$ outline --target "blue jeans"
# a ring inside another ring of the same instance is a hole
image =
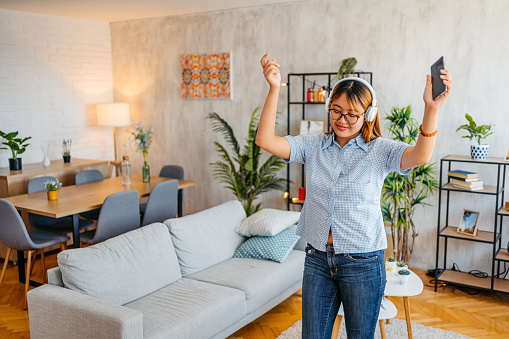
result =
[[[327,244],[326,252],[319,251],[308,244],[305,250],[306,254],[302,290],[302,339],[327,339],[331,338],[333,326],[341,303],[343,303],[345,324],[348,339],[373,339],[386,282],[386,275],[384,265],[384,254],[383,250],[365,253],[345,254],[335,254],[332,244]]]

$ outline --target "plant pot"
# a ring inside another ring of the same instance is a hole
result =
[[[489,150],[489,145],[471,145],[471,158],[477,160],[484,160],[487,158]]]
[[[399,275],[399,280],[401,285],[406,285],[408,282],[410,275]]]
[[[400,270],[407,269],[408,271],[408,265],[406,265],[402,267],[399,266],[398,265],[396,269],[399,273]]]
[[[47,194],[48,200],[52,201],[53,200],[57,200],[58,198],[58,191],[47,191]]]
[[[22,168],[22,159],[20,158],[15,158],[17,159],[10,158],[9,161],[9,166],[10,170],[21,170]]]
[[[64,163],[69,163],[71,158],[71,156],[69,155],[64,155],[63,157]]]
[[[395,271],[397,266],[395,265],[397,264],[396,261],[392,262],[386,261],[386,270],[389,271]]]

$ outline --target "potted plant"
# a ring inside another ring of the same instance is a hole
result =
[[[57,181],[53,180],[46,181],[44,185],[47,191],[47,194],[48,200],[57,200],[58,198],[58,189],[62,186],[58,179],[55,180]]]
[[[19,132],[17,131],[9,133],[5,133],[0,130],[0,137],[4,138],[8,142],[2,142],[2,144],[8,146],[12,153],[12,158],[9,159],[9,164],[10,170],[22,170],[22,159],[17,156],[25,152],[26,147],[31,144],[25,143],[32,137],[27,137],[23,139],[17,137]],[[1,149],[9,149],[6,147],[2,147]]]
[[[336,75],[336,80],[338,81],[344,78],[348,77],[354,73],[354,68],[357,63],[357,59],[354,57],[350,57],[342,60],[340,64],[340,67]]]
[[[386,261],[386,270],[389,271],[394,271],[396,268],[396,261],[394,257],[392,256],[390,256]]]
[[[413,218],[415,210],[419,205],[424,206],[428,205],[425,200],[438,189],[438,182],[434,179],[435,169],[435,163],[418,166],[414,168],[406,175],[402,175],[395,171],[388,174],[384,182],[382,189],[382,212],[384,221],[391,229],[394,252],[394,256],[397,261],[402,261],[409,262],[412,254],[416,238],[418,234]],[[389,130],[395,140],[404,142],[408,144],[414,145],[419,134],[419,125],[415,119],[411,117],[412,111],[411,106],[401,108],[393,107],[385,119],[390,122]]]
[[[407,269],[408,269],[408,266],[406,262],[404,261],[401,261],[397,262],[397,267],[398,273],[400,270]]]
[[[461,125],[456,131],[457,132],[460,130],[466,130],[469,134],[462,137],[467,138],[471,141],[473,139],[477,141],[477,144],[471,144],[471,155],[472,159],[481,160],[486,160],[489,150],[489,144],[481,144],[481,141],[485,139],[494,132],[491,131],[491,129],[494,125],[491,124],[487,125],[482,125],[478,126],[471,116],[467,114],[465,114],[468,124]]]
[[[260,147],[255,142],[259,116],[257,107],[252,113],[248,128],[248,135],[246,139],[246,144],[241,153],[241,148],[229,124],[216,113],[210,113],[207,117],[213,121],[213,131],[221,133],[233,149],[234,153],[232,157],[225,148],[217,142],[215,142],[216,148],[220,156],[221,160],[211,164],[213,176],[222,183],[226,184],[227,188],[231,189],[237,198],[243,205],[248,217],[258,211],[262,203],[254,204],[255,200],[260,194],[274,189],[282,191],[286,191],[286,180],[275,176],[286,164],[282,159],[272,154],[260,167],[259,165],[262,153]]]
[[[72,139],[63,139],[62,146],[62,154],[64,162],[64,163],[68,163],[70,162],[71,154],[71,149]]]
[[[127,130],[131,135],[129,138],[129,144],[125,143],[124,146],[132,146],[136,143],[137,150],[140,151],[143,157],[144,165],[143,163],[142,172],[143,182],[146,183],[150,182],[150,168],[147,162],[148,151],[152,141],[153,128],[144,128],[142,122],[137,123],[135,119],[133,125],[133,130]]]
[[[408,282],[410,275],[410,271],[407,269],[403,269],[398,271],[399,280],[401,285],[406,285]]]

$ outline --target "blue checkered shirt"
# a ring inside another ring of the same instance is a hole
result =
[[[365,142],[361,134],[351,140],[342,148],[336,141],[333,133],[328,135],[286,136],[291,148],[290,159],[283,159],[287,162],[298,162],[306,165],[306,197],[296,232],[317,250],[325,251],[330,228],[332,231],[335,253],[362,253],[385,249],[387,245],[386,236],[380,204],[381,190],[386,176],[392,171],[398,171],[406,176],[410,170],[400,172],[400,164],[403,153],[411,145],[382,138],[378,138],[368,143]]]

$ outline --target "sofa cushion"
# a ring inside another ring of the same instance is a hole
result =
[[[254,236],[246,240],[236,251],[233,257],[242,258],[267,259],[276,261],[280,263],[284,261],[293,249],[300,237],[296,235],[296,231],[292,229],[287,229],[273,236]]]
[[[88,295],[120,305],[127,303],[142,297],[181,278],[179,265],[167,227],[161,223],[155,223],[118,236],[89,247],[69,250],[64,251],[58,254],[57,258],[63,281],[65,287]]]
[[[199,271],[228,259],[232,257],[235,251],[245,238],[239,235],[235,232],[235,228],[246,216],[244,209],[241,203],[235,200],[224,203],[197,213],[179,218],[169,219],[164,222],[169,228],[178,258],[183,276]]]
[[[274,209],[264,208],[241,221],[235,231],[241,235],[249,237],[252,236],[273,236],[297,223],[300,217],[301,212],[291,211],[286,211]]]
[[[246,296],[247,308],[248,313],[258,309],[270,300],[274,298],[293,285],[301,281],[303,273],[305,254],[303,251],[293,250],[288,257],[283,263],[278,263],[274,261],[266,260],[239,258],[232,258],[226,261],[204,270],[188,276],[188,278],[230,287],[244,291]]]
[[[195,339],[204,338],[209,338],[223,329],[228,327],[242,318],[247,314],[247,310],[244,292],[231,288],[189,279],[183,278],[178,281],[151,294],[124,306],[143,313],[143,338],[191,338]]]

